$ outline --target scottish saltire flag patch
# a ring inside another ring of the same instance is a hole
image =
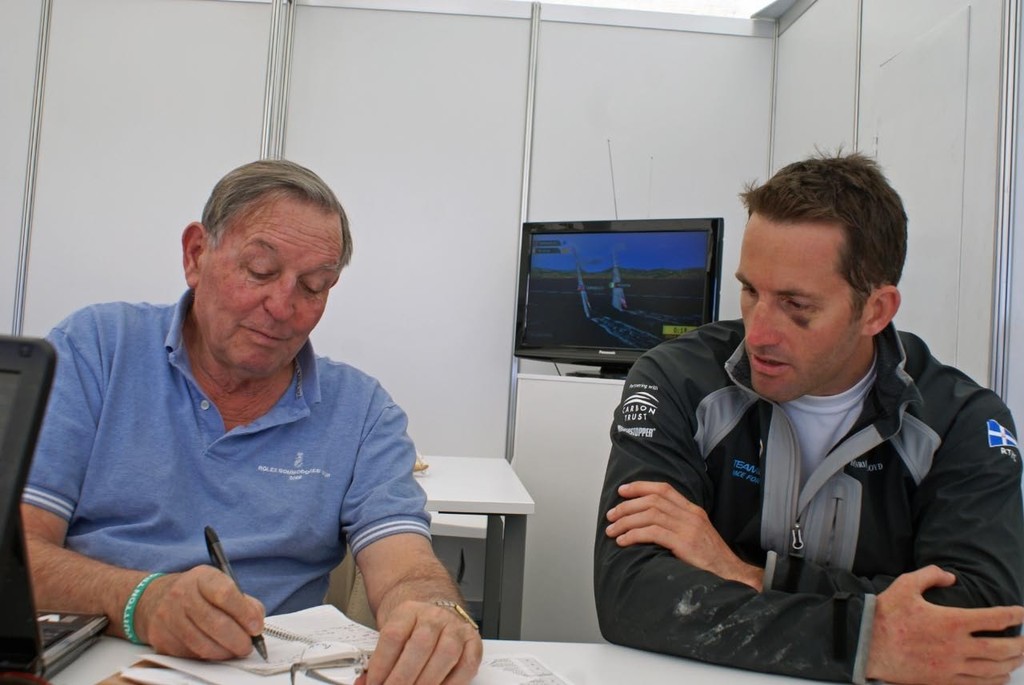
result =
[[[987,420],[988,440],[990,447],[1018,447],[1016,438],[1012,433],[993,419]]]

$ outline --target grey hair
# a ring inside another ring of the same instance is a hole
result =
[[[342,252],[339,267],[343,268],[349,263],[353,250],[348,218],[341,204],[331,189],[317,174],[302,166],[286,160],[260,160],[240,166],[226,174],[215,186],[203,210],[202,221],[214,249],[218,245],[231,221],[240,215],[268,200],[285,197],[307,202],[339,217]]]

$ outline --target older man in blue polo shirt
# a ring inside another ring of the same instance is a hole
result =
[[[322,604],[330,571],[351,546],[382,634],[368,672],[368,682],[469,683],[478,666],[483,648],[476,628],[455,608],[460,593],[431,551],[424,494],[411,477],[416,452],[406,432],[406,417],[376,380],[347,365],[316,356],[308,339],[353,249],[347,219],[333,192],[310,170],[285,161],[262,161],[238,167],[216,185],[199,222],[188,224],[181,238],[187,290],[176,306],[116,303],[92,306],[71,315],[48,335],[58,354],[57,375],[22,508],[38,606],[107,614],[113,632],[166,653],[219,660],[248,654],[265,616]],[[217,530],[245,595],[222,573],[209,566],[203,531],[208,524]]]

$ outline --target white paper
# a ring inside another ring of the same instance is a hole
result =
[[[159,665],[215,685],[273,685],[289,683],[289,667],[301,659],[314,663],[342,656],[356,655],[359,650],[372,651],[377,641],[377,632],[353,621],[332,605],[324,605],[293,613],[268,617],[265,622],[265,639],[268,655],[266,663],[255,651],[245,658],[220,662],[211,662],[154,654],[143,657],[142,661]],[[330,669],[330,673],[341,675],[344,680],[354,680],[357,674],[354,668],[344,669]],[[296,640],[285,640],[270,633],[275,631],[291,634]]]
[[[268,617],[265,622],[264,636],[268,657],[266,662],[255,650],[243,659],[233,660],[223,663],[256,673],[269,674],[288,671],[292,664],[301,661],[312,664],[322,663],[339,658],[358,657],[360,650],[372,653],[378,638],[377,632],[353,621],[332,605],[323,605],[289,614]]]
[[[174,670],[165,668],[143,667],[135,666],[122,670],[120,674],[121,678],[142,685],[209,685],[205,681]]]
[[[338,649],[345,649],[352,645],[371,653],[379,636],[377,632],[353,621],[330,604],[290,614],[268,617],[265,625],[305,638],[304,642],[283,640],[268,633],[264,635],[268,650],[268,659],[276,673],[265,675],[243,670],[242,665],[268,670],[262,658],[254,652],[244,659],[224,662],[209,662],[154,654],[143,657],[141,661],[159,665],[167,668],[131,668],[121,674],[142,685],[194,685],[198,683],[218,685],[286,685],[290,682],[288,668],[306,652],[308,661],[310,648],[318,653],[312,657],[314,661],[327,652],[323,647],[312,647],[311,643],[344,643]],[[573,685],[569,681],[549,669],[536,658],[526,654],[485,656],[471,685]],[[324,671],[344,683],[353,683],[357,675],[354,669],[332,669]]]
[[[376,631],[354,621],[332,605],[322,605],[289,614],[267,617],[265,625],[300,635],[314,642],[331,641],[348,643],[371,653],[375,648],[379,635]]]
[[[529,655],[506,655],[508,656],[483,657],[478,675],[472,680],[473,685],[571,685],[571,683],[549,669],[536,658]]]

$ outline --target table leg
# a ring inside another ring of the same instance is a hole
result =
[[[481,635],[486,639],[494,639],[499,637],[499,628],[501,624],[501,615],[503,594],[502,589],[503,580],[502,576],[504,551],[504,527],[501,515],[489,514],[487,518],[487,528],[485,544],[485,566],[484,573],[482,618]]]
[[[506,515],[503,543],[504,548],[501,583],[501,611],[498,637],[502,639],[519,640],[521,631],[527,517],[523,515]]]

